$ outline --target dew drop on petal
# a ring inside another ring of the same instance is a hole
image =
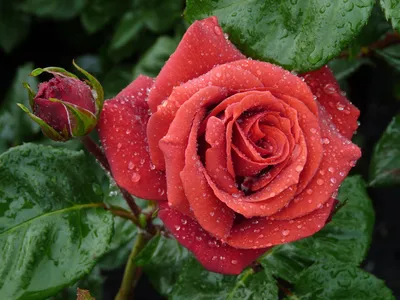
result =
[[[134,172],[131,177],[132,182],[136,182],[135,183],[139,181],[141,177],[140,176],[138,173]]]
[[[283,230],[282,233],[283,236],[288,236],[290,232],[289,230]]]
[[[335,86],[332,84],[326,84],[323,88],[324,92],[327,94],[333,94],[337,92]]]
[[[324,181],[325,180],[319,179],[317,181],[318,186],[319,185],[323,185]]]

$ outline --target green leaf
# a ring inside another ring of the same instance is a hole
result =
[[[269,300],[278,299],[278,289],[274,278],[267,271],[263,271],[256,273],[251,269],[247,269],[238,276],[224,275],[207,271],[199,264],[195,258],[190,258],[183,268],[180,276],[169,298],[173,300],[184,299],[207,299],[218,300],[216,299],[239,300],[257,300],[267,299]]]
[[[354,266],[337,263],[319,263],[313,265],[302,273],[295,285],[293,290],[294,296],[288,299],[319,299],[323,300],[327,299],[332,300],[341,299],[364,300],[386,300],[395,299],[390,290],[385,285],[383,281],[364,271]]]
[[[386,20],[384,14],[378,4],[375,4],[368,22],[362,29],[355,39],[350,43],[348,51],[349,51],[350,57],[356,56],[360,54],[362,50],[365,51],[369,49],[367,48],[361,49],[373,43],[382,38],[391,30],[391,26]]]
[[[329,62],[329,66],[333,73],[334,73],[335,77],[339,82],[344,80],[353,73],[364,64],[370,64],[370,61],[366,58],[362,58],[358,59],[335,59]]]
[[[101,274],[101,269],[97,264],[90,273],[82,279],[77,282],[72,286],[65,289],[57,295],[51,298],[51,300],[77,300],[77,289],[83,289],[91,291],[91,293],[96,300],[100,300],[103,299],[103,285],[105,278]]]
[[[218,17],[224,31],[229,34],[231,41],[245,54],[253,58],[271,62],[282,66],[288,69],[302,72],[320,68],[340,52],[360,30],[366,23],[371,12],[374,2],[373,0],[354,0],[342,1],[320,0],[284,0],[280,1],[270,0],[262,1],[246,0],[207,0],[201,1],[187,0],[187,7],[184,15],[189,22],[214,15]]]
[[[111,270],[123,266],[126,262],[129,256],[137,231],[136,226],[130,221],[114,215],[114,232],[108,252],[104,255],[99,263],[102,269]],[[129,210],[129,208],[125,201],[119,192],[118,188],[114,184],[110,184],[108,176],[104,173],[107,187],[109,188],[103,188],[105,195],[105,202],[109,205],[120,207]]]
[[[170,294],[172,288],[176,281],[184,263],[190,255],[187,249],[183,247],[174,239],[167,238],[161,235],[157,235],[150,240],[136,258],[136,263],[138,266],[142,266],[144,271],[155,287],[161,294],[166,296]]]
[[[29,107],[29,99],[28,92],[23,87],[23,82],[27,83],[31,86],[37,86],[38,82],[36,78],[29,76],[30,73],[33,68],[32,63],[27,63],[17,69],[17,72],[12,84],[5,97],[4,101],[0,107],[0,153],[5,151],[12,145],[18,145],[40,131],[39,126],[33,122],[31,120],[17,105],[17,103],[21,103]]]
[[[339,192],[338,199],[344,204],[337,212],[332,219],[322,230],[311,237],[304,239],[295,242],[274,247],[263,256],[260,261],[264,268],[271,270],[274,274],[290,282],[294,282],[297,278],[302,270],[316,261],[336,260],[351,265],[358,266],[364,258],[368,250],[371,241],[374,219],[374,214],[373,207],[366,190],[366,186],[361,177],[356,176],[346,178],[342,185]]]
[[[375,146],[372,157],[370,167],[370,186],[379,187],[391,186],[400,184],[400,114],[395,116],[387,128],[378,142]]]
[[[111,19],[124,11],[129,8],[127,1],[120,1],[98,0],[91,0],[82,13],[80,17],[83,25],[86,30],[89,34],[93,34],[103,28]]]
[[[400,71],[400,45],[393,45],[382,50],[378,50],[376,51],[378,55],[382,57],[389,65],[394,67],[397,71]]]
[[[162,1],[156,0],[148,0],[141,3],[139,7],[142,16],[147,28],[156,33],[162,33],[166,32],[171,29],[176,22],[180,17],[184,8],[184,1],[170,0],[166,0]]]
[[[6,53],[10,53],[13,49],[23,41],[29,33],[31,21],[31,17],[19,11],[16,6],[17,1],[0,1],[0,46]]]
[[[143,26],[143,21],[142,17],[135,12],[129,11],[123,15],[119,23],[112,39],[110,43],[110,51],[118,50],[122,48],[129,43],[132,43],[138,35],[141,30],[142,30]]]
[[[141,74],[146,75],[152,77],[156,77],[163,66],[168,59],[170,55],[174,52],[179,42],[178,39],[167,36],[160,36],[156,41],[152,47],[148,49],[146,53],[142,55],[138,63],[133,70],[133,78],[137,78]]]
[[[71,285],[90,271],[99,259],[108,249],[113,229],[113,219],[111,213],[103,209],[102,197],[93,189],[99,182],[92,170],[96,167],[82,152],[66,150],[31,144],[26,144],[11,149],[0,156],[0,262],[0,299],[42,299],[56,294],[65,287]]]
[[[19,9],[27,13],[32,14],[38,17],[50,18],[56,20],[63,20],[70,19],[78,15],[82,10],[86,4],[86,0],[56,0],[58,1],[50,0],[23,0],[19,5]]]
[[[400,31],[400,0],[380,0],[380,3],[382,8],[385,13],[386,18],[391,21],[392,25],[395,30]]]

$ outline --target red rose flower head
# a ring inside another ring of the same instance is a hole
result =
[[[359,112],[345,97],[328,67],[299,76],[270,63],[248,59],[235,48],[223,34],[215,16],[193,23],[155,80],[141,76],[132,83],[113,99],[106,102],[99,124],[99,133],[114,176],[118,184],[140,198],[160,200],[160,219],[181,244],[188,248],[208,270],[228,274],[237,274],[272,246],[297,240],[311,235],[323,228],[332,211],[335,196],[340,184],[360,156],[360,149],[349,140],[356,129]]]
[[[85,136],[93,130],[96,125],[99,112],[99,107],[102,106],[96,89],[94,89],[86,83],[80,80],[74,75],[62,69],[50,67],[51,68],[37,69],[32,72],[33,77],[47,71],[55,76],[52,79],[39,85],[38,92],[35,96],[26,83],[25,86],[29,92],[31,106],[33,114],[25,107],[21,105],[19,106],[28,113],[31,118],[40,125],[44,134],[53,139],[59,141],[65,141],[75,137]],[[90,76],[87,78],[94,80],[97,89],[101,88],[97,81],[89,74],[82,70],[82,71]],[[102,89],[100,92],[102,98]]]

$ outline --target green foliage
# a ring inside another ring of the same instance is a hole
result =
[[[315,0],[254,1],[208,0],[203,1],[187,0],[187,6],[185,16],[189,22],[213,15],[217,16],[224,30],[243,53],[254,58],[272,62],[288,69],[304,72],[321,67],[338,54],[361,30],[362,26],[366,24],[374,3],[374,0],[351,0],[347,1]]]
[[[150,240],[145,247],[136,258],[136,264],[142,267],[153,284],[162,295],[169,295],[186,259],[190,256],[188,250],[182,247],[176,240],[165,237],[161,235],[157,235]]]
[[[398,71],[400,71],[400,44],[396,45],[394,45],[386,48],[382,50],[377,50],[378,55],[382,57],[389,65],[393,67]]]
[[[89,272],[108,248],[112,233],[113,219],[111,214],[103,208],[102,198],[95,188],[99,183],[92,171],[95,166],[87,158],[83,152],[64,150],[31,144],[13,148],[0,156],[0,246],[2,244],[0,272],[0,299],[42,299],[55,294],[65,287],[75,282]]]
[[[380,3],[385,13],[386,18],[391,21],[392,25],[395,30],[400,31],[400,1],[398,0],[380,0]]]
[[[59,0],[55,1],[51,0],[23,0],[19,5],[19,9],[27,13],[40,17],[51,18],[57,20],[63,20],[72,18],[78,15],[82,10],[86,4],[86,0]]]
[[[274,278],[266,270],[256,273],[251,269],[247,269],[238,276],[228,276],[207,271],[193,258],[187,261],[175,286],[169,298],[175,300],[182,299],[194,299],[198,300],[203,299],[215,299],[240,300],[244,299],[249,300],[274,299],[278,299],[278,289]]]
[[[166,36],[160,36],[156,41],[140,59],[133,71],[133,77],[136,78],[141,74],[153,77],[157,76],[162,67],[176,48],[179,42],[179,38],[173,38]]]
[[[396,185],[400,184],[400,115],[396,115],[393,119],[376,145],[373,154],[370,167],[370,185],[376,187],[380,187]]]
[[[0,109],[0,153],[5,151],[12,145],[17,145],[34,134],[38,133],[40,129],[17,105],[17,103],[21,103],[29,107],[29,101],[28,92],[22,87],[22,82],[26,82],[32,86],[37,86],[38,82],[36,78],[28,76],[34,67],[31,63],[28,63],[18,68],[17,73],[13,81],[12,85],[8,91]]]
[[[22,42],[29,32],[29,28],[31,23],[31,19],[28,15],[21,13],[18,9],[17,5],[18,1],[0,1],[0,46],[5,52],[10,53],[12,49]]]
[[[318,263],[312,266],[303,272],[295,284],[293,291],[294,295],[287,299],[318,299],[323,300],[327,299],[332,300],[346,299],[359,300],[386,300],[395,299],[390,291],[385,285],[383,281],[378,279],[372,275],[356,267],[344,264]]]

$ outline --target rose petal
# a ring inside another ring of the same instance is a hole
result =
[[[206,138],[207,143],[211,146],[206,151],[205,159],[206,163],[206,170],[209,175],[219,188],[229,193],[233,193],[237,192],[236,184],[234,179],[231,175],[227,170],[226,144],[225,135],[225,127],[222,121],[215,117],[209,118],[207,123]]]
[[[113,99],[105,102],[98,125],[98,130],[101,142],[110,165],[113,176],[118,185],[122,187],[135,196],[142,198],[156,200],[166,200],[166,190],[165,173],[155,169],[150,160],[146,135],[146,127],[149,116],[148,113],[148,106],[145,100],[147,96],[147,90],[152,84],[152,79],[144,76],[140,76]]]
[[[350,139],[358,127],[357,119],[358,119],[360,113],[358,109],[348,101],[348,100],[342,93],[339,85],[330,69],[326,65],[318,70],[304,74],[305,81],[308,85],[320,104],[325,107],[326,111],[332,116],[331,120],[338,129],[341,134],[349,139]]]
[[[189,204],[183,189],[180,174],[184,167],[185,163],[185,151],[188,144],[188,140],[194,118],[199,109],[220,101],[226,97],[226,90],[218,87],[206,87],[195,94],[186,102],[180,108],[177,112],[175,118],[172,122],[166,135],[160,140],[159,145],[165,157],[167,185],[168,197],[171,207],[187,215],[191,215]]]
[[[312,235],[323,228],[331,212],[334,199],[330,198],[328,202],[319,209],[305,216],[295,219],[281,221],[264,218],[254,218],[245,220],[238,224],[231,230],[231,234],[226,241],[232,247],[244,249],[255,249],[273,246],[298,240]]]
[[[356,160],[361,156],[360,149],[346,138],[339,134],[337,130],[329,120],[329,115],[324,111],[323,107],[319,107],[321,135],[324,144],[323,157],[320,164],[319,171],[313,178],[304,190],[290,203],[288,207],[277,213],[274,217],[277,220],[288,220],[303,216],[313,211],[328,201],[333,193],[337,190],[347,174],[354,165]]]
[[[197,114],[193,123],[190,134],[187,148],[185,154],[185,166],[181,174],[182,183],[183,185],[185,194],[189,202],[198,223],[211,234],[219,238],[223,238],[227,236],[233,224],[235,216],[233,212],[222,202],[216,197],[204,177],[203,173],[205,169],[201,162],[197,153],[197,134],[202,120],[206,114],[206,110],[202,109]]]
[[[269,90],[272,94],[277,93],[288,95],[298,99],[306,105],[314,115],[318,115],[318,108],[314,100],[313,95],[310,90],[310,89],[300,78],[278,66],[269,63],[251,60],[239,60],[231,63],[231,65],[236,65],[241,67],[241,68],[250,72],[260,80],[264,86],[264,90]]]
[[[199,224],[191,218],[184,215],[177,211],[170,208],[166,205],[160,205],[160,210],[158,215],[164,224],[179,242],[193,253],[201,264],[209,271],[225,274],[240,274],[242,270],[248,266],[262,254],[268,250],[268,248],[251,250],[236,249],[219,241],[203,230]]]
[[[186,32],[177,48],[166,63],[160,72],[150,93],[148,101],[151,111],[155,113],[158,105],[169,96],[174,86],[176,86],[191,79],[195,78],[209,71],[216,65],[222,64],[244,58],[244,57],[228,39],[226,39],[216,17],[210,17],[203,20],[194,22]]]

